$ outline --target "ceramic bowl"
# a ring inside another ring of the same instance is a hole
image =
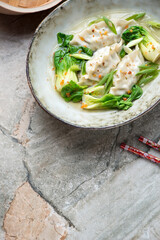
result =
[[[0,0],[0,13],[12,15],[18,15],[30,13],[33,13],[46,10],[55,6],[63,0],[53,0],[53,1],[47,4],[44,4],[44,5],[32,8],[28,8],[16,7],[11,5],[4,2],[1,2]]]
[[[159,0],[136,0],[132,1],[124,0],[73,0],[68,0],[48,15],[38,27],[34,35],[29,51],[27,59],[27,76],[29,85],[35,98],[41,107],[52,116],[57,118],[67,123],[78,127],[89,128],[113,128],[130,122],[138,118],[156,106],[160,100],[160,77],[147,85],[143,88],[144,92],[143,96],[139,100],[135,101],[133,107],[126,111],[115,111],[117,110],[110,111],[106,110],[98,111],[91,111],[83,110],[76,104],[72,104],[65,102],[63,98],[58,94],[52,85],[50,79],[52,76],[52,59],[53,51],[57,42],[56,34],[60,31],[66,33],[71,26],[83,20],[84,18],[97,15],[98,12],[102,12],[106,9],[125,9],[126,7],[131,10],[138,11],[144,11],[151,15],[158,17],[160,8],[159,4]]]

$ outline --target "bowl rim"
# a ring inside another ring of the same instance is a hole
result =
[[[1,2],[0,0],[0,8],[2,8],[6,10],[11,11],[18,13],[33,13],[46,10],[55,6],[61,2],[63,2],[66,0],[53,0],[52,2],[46,3],[46,4],[31,8],[28,8],[16,7],[4,2]]]
[[[33,85],[32,87],[32,83],[29,72],[29,62],[31,50],[33,43],[37,35],[39,30],[41,29],[43,24],[56,12],[58,11],[64,6],[68,5],[68,3],[72,0],[67,0],[58,6],[42,20],[36,29],[34,33],[30,43],[26,60],[26,71],[27,81],[32,94],[39,106],[47,113],[51,116],[65,123],[75,127],[80,128],[94,130],[104,130],[116,128],[123,126],[132,122],[138,119],[146,114],[150,111],[157,105],[160,103],[160,97],[157,101],[144,111],[132,118],[123,122],[116,124],[108,126],[93,127],[88,126],[84,126],[72,123],[68,121],[61,118],[47,109],[42,103],[39,99],[36,94]]]

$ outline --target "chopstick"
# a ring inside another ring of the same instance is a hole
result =
[[[148,139],[143,137],[144,136],[140,136],[139,139],[139,141],[159,151],[160,151],[160,145]]]
[[[136,148],[128,145],[124,143],[123,142],[120,146],[121,148],[125,150],[133,153],[139,156],[149,160],[155,163],[160,163],[160,158],[154,156],[145,152],[143,152],[143,151]]]

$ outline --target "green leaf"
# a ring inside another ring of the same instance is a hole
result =
[[[117,32],[115,26],[112,21],[107,18],[104,16],[103,15],[103,20],[104,20],[108,27],[113,33],[117,34]]]
[[[160,29],[160,23],[152,21],[148,21],[148,24],[152,27],[159,29]]]
[[[80,50],[81,48],[83,52],[90,56],[94,55],[93,54],[93,52],[90,48],[84,47],[80,47]]]
[[[99,18],[97,19],[92,21],[87,25],[89,26],[94,25],[92,24],[98,23],[104,20],[102,19],[104,18]]]
[[[120,53],[120,57],[123,58],[126,54],[125,50],[124,49],[123,47]]]
[[[134,20],[138,20],[142,18],[147,14],[145,13],[138,13],[140,14],[135,14],[131,16],[126,19],[128,21],[134,19]]]
[[[139,26],[131,26],[131,27],[127,29],[127,30],[123,32],[122,37],[122,38],[125,42],[125,44],[126,44],[133,40],[141,38],[146,35],[147,32],[146,31],[143,27]]]
[[[60,61],[64,58],[65,54],[65,51],[61,50],[57,50],[54,54],[54,64],[56,68],[58,68]]]
[[[86,61],[83,61],[81,67],[82,76],[83,75],[87,74],[86,73]]]
[[[127,98],[127,103],[128,101],[131,102],[138,99],[142,96],[143,92],[142,88],[140,86],[136,85],[135,84],[132,88],[131,93],[128,99]]]
[[[69,101],[73,101],[75,103],[82,101],[83,91],[79,91],[72,93],[73,94],[69,97],[71,98],[68,98],[67,102],[69,99]],[[65,98],[65,100],[66,100],[66,99]]]
[[[86,53],[87,55],[92,56],[93,55],[93,51],[89,48],[81,46],[77,46],[69,45],[67,50],[70,54],[74,54],[77,53],[77,55],[79,51],[82,51],[82,53]]]
[[[105,102],[112,99],[120,100],[121,98],[121,96],[116,96],[112,94],[108,93],[104,95],[104,96],[99,99],[98,98],[96,102]]]
[[[71,45],[69,45],[67,49],[67,51],[71,54],[77,53],[80,49],[79,48],[79,47]]]
[[[59,50],[55,52],[54,57],[54,64],[56,72],[56,74],[59,74],[60,75],[64,73],[73,65],[78,64],[78,61],[77,63],[76,59],[73,58],[73,59],[68,55],[70,54],[66,54],[63,50]]]
[[[57,35],[57,40],[59,44],[62,44],[59,46],[63,47],[67,47],[72,39],[73,39],[73,35],[67,35],[63,33],[59,32]]]
[[[66,100],[64,101],[70,102],[68,101],[78,102],[82,100],[83,93],[83,89],[87,88],[87,86],[81,86],[77,84],[73,81],[71,80],[67,85],[63,87],[61,91],[61,96]]]
[[[103,107],[105,108],[112,109],[127,110],[133,105],[131,102],[129,102],[122,100],[119,101],[115,99],[109,101],[107,101],[103,103],[102,104]]]

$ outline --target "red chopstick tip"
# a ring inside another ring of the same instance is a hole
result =
[[[160,163],[160,158],[158,158],[152,155],[142,151],[134,147],[130,146],[126,145],[128,144],[122,143],[120,146],[121,148],[125,150],[133,153],[139,156],[147,159],[153,162]]]
[[[139,140],[140,142],[142,139],[142,142],[144,138],[141,136],[140,135]]]
[[[140,136],[138,140],[142,142],[142,143],[146,143],[147,141],[147,139],[142,136]]]
[[[126,144],[125,143],[121,143],[120,147],[123,149],[125,149]]]
[[[160,151],[160,144],[153,142],[153,141],[146,138],[142,136],[140,136],[139,139],[139,141],[159,151]]]

